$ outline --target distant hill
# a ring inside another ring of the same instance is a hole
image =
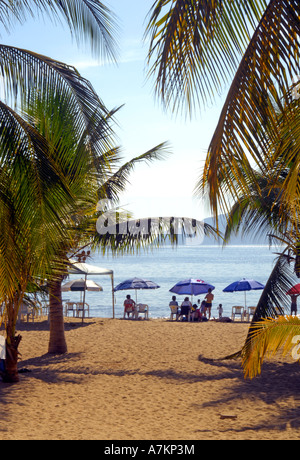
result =
[[[255,235],[250,233],[246,235],[242,235],[242,232],[240,232],[236,235],[232,235],[232,236],[228,245],[269,245],[268,237],[266,235],[265,237],[261,236],[259,237]],[[222,240],[218,243],[213,236],[209,236],[211,237],[205,236],[202,244],[207,245],[222,244]],[[226,225],[226,219],[224,214],[219,217],[219,228],[222,233],[226,232],[225,231]],[[206,218],[204,222],[214,227],[214,218]]]

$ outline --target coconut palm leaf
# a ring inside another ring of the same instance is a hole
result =
[[[289,264],[287,258],[280,256],[277,261],[267,282],[259,300],[257,306],[252,322],[258,321],[262,318],[275,318],[279,315],[286,314],[290,311],[290,299],[286,293],[295,283],[295,276],[293,266]]]
[[[75,68],[42,55],[25,50],[4,45],[0,45],[0,76],[3,76],[6,92],[5,96],[9,101],[9,96],[12,94],[16,101],[21,101],[24,106],[37,92],[42,92],[45,96],[55,91],[59,94],[66,93],[70,95],[70,104],[74,105],[81,115],[81,121],[84,129],[92,117],[100,120],[106,110],[104,105],[95,92],[91,84],[79,74]]]
[[[256,182],[249,183],[247,195],[242,195],[234,204],[231,209],[227,218],[227,224],[224,236],[224,245],[230,242],[231,235],[241,231],[243,235],[253,235],[253,239],[257,236],[266,236],[272,234],[272,238],[284,238],[284,243],[288,245],[288,240],[287,231],[291,232],[290,216],[286,207],[286,221],[282,220],[279,211],[281,204],[278,198],[282,192],[284,177],[278,177],[276,172],[276,182],[275,182],[272,171],[269,170],[266,175],[266,172],[255,171]]]
[[[227,96],[219,121],[209,148],[204,175],[204,182],[209,188],[211,206],[216,212],[219,201],[221,207],[225,207],[219,192],[224,183],[224,189],[234,195],[237,183],[241,189],[246,189],[246,184],[238,172],[242,164],[245,170],[250,171],[249,157],[255,165],[264,164],[267,171],[274,157],[268,149],[271,140],[274,145],[280,145],[280,134],[277,130],[278,124],[278,117],[272,103],[273,97],[279,106],[283,104],[280,98],[284,97],[284,104],[289,104],[288,96],[293,76],[299,73],[299,48],[298,40],[300,28],[299,16],[300,10],[299,3],[283,0],[270,2],[242,60]],[[265,135],[265,130],[260,130],[263,125],[268,125],[268,136]],[[231,173],[227,181],[226,176],[230,168]]]
[[[161,96],[165,104],[176,110],[182,105],[187,107],[190,112],[201,102],[205,104],[214,99],[215,92],[220,92],[226,82],[233,77],[242,56],[266,6],[267,2],[258,0],[253,2],[227,0],[209,1],[203,2],[199,0],[156,0],[150,11],[146,35],[150,40],[148,63],[154,62],[150,68],[150,76],[156,76],[156,94]]]
[[[0,269],[0,296],[2,300],[6,297],[13,298],[22,280],[24,286],[32,273],[48,275],[58,243],[68,231],[62,226],[62,214],[58,212],[61,203],[72,202],[73,197],[67,184],[53,160],[52,156],[48,154],[49,146],[44,138],[29,124],[10,108],[0,102],[0,208],[1,220],[0,253],[1,260]]]
[[[16,20],[23,23],[28,16],[33,16],[42,14],[46,15],[56,22],[61,22],[66,21],[72,35],[74,35],[78,44],[85,40],[90,46],[93,52],[99,57],[115,60],[116,54],[116,49],[115,36],[117,31],[114,17],[110,10],[101,2],[97,0],[0,0],[0,21],[5,27],[9,31],[13,23]]]
[[[245,377],[253,378],[254,377],[261,373],[262,365],[265,357],[274,355],[281,349],[283,356],[285,356],[292,351],[292,355],[294,359],[299,361],[300,357],[298,353],[298,349],[297,345],[300,340],[300,318],[293,316],[281,316],[275,319],[265,319],[259,322],[253,323],[250,330],[250,340],[247,341],[243,349],[242,360]]]
[[[164,159],[170,152],[168,143],[166,142],[158,145],[154,147],[148,151],[130,160],[122,165],[117,171],[112,173],[108,179],[100,186],[98,194],[99,194],[99,198],[105,197],[114,201],[118,199],[120,192],[124,191],[129,182],[129,176],[137,164],[145,162],[146,163],[152,163],[153,161],[160,160]],[[110,158],[114,155],[118,157],[113,160],[115,161],[120,161],[119,150],[114,150],[110,152]]]

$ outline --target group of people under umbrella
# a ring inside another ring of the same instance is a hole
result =
[[[178,309],[178,315],[187,317],[188,313],[192,311],[193,307],[193,296],[197,296],[202,294],[206,294],[205,298],[201,305],[202,311],[205,308],[210,319],[211,304],[214,297],[212,292],[216,287],[200,279],[186,279],[176,283],[169,291],[176,294],[181,295],[191,296],[192,302],[187,298],[182,302],[180,312]],[[157,289],[161,287],[154,282],[146,279],[138,278],[132,278],[124,281],[117,285],[113,290],[114,292],[122,290],[135,290],[136,296],[136,303],[131,299],[130,295],[127,295],[124,304],[124,313],[132,311],[133,305],[137,303],[137,291],[144,289]],[[244,291],[245,295],[245,308],[246,306],[246,292],[253,290],[263,290],[265,286],[261,283],[252,279],[247,279],[243,278],[230,284],[222,290],[225,292],[233,292]],[[101,291],[102,287],[92,281],[80,279],[82,280],[74,280],[68,283],[63,286],[63,291],[68,290],[83,291],[88,290],[97,291]],[[300,294],[300,284],[292,287],[287,293],[291,298],[292,302],[291,309],[291,313],[297,314],[297,298]],[[198,311],[201,312],[201,307]]]
[[[198,311],[197,305],[193,305],[187,296],[181,304],[181,308],[177,310],[176,317],[180,317],[187,319],[194,310],[199,312],[199,317],[203,312],[206,319],[206,312],[208,312],[208,319],[210,319],[212,303],[214,296],[212,292],[216,287],[200,279],[188,279],[177,282],[169,291],[180,295],[186,295],[191,296],[193,302],[193,296],[204,294],[206,294],[204,301],[202,301],[201,307]],[[128,290],[132,289],[136,291],[136,301],[137,299],[137,291],[141,289],[157,289],[161,286],[152,281],[139,278],[132,278],[122,282],[114,288],[114,291],[124,290]],[[228,292],[245,291],[245,305],[246,303],[246,291],[253,290],[263,289],[264,285],[255,280],[247,279],[243,279],[233,283],[226,287],[223,291]],[[136,303],[131,299],[130,295],[127,295],[124,304],[124,317],[132,312]],[[173,298],[169,306],[178,306],[176,299]]]

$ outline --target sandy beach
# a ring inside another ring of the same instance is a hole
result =
[[[262,375],[253,380],[245,380],[239,361],[203,362],[198,359],[199,354],[209,358],[218,358],[239,350],[244,341],[250,324],[244,323],[182,323],[159,320],[139,320],[86,319],[82,326],[80,321],[69,319],[65,326],[68,349],[67,355],[55,356],[47,354],[49,334],[47,322],[23,323],[19,329],[22,336],[20,347],[21,357],[19,369],[25,368],[31,371],[20,374],[20,383],[13,385],[0,383],[0,405],[1,409],[0,440],[177,440],[300,439],[300,366],[290,359],[276,358],[265,362]]]

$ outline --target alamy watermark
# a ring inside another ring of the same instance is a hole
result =
[[[97,220],[96,227],[98,234],[103,235],[123,235],[144,237],[151,236],[157,236],[161,235],[168,236],[183,235],[189,244],[202,244],[204,237],[204,223],[194,218],[182,217],[153,217],[137,219],[132,219],[130,215],[119,211],[111,200],[107,199],[101,199],[97,205],[97,209],[101,214]]]
[[[297,361],[300,360],[300,335],[297,335],[292,338],[291,342],[296,345],[292,350],[291,355],[293,359]]]

